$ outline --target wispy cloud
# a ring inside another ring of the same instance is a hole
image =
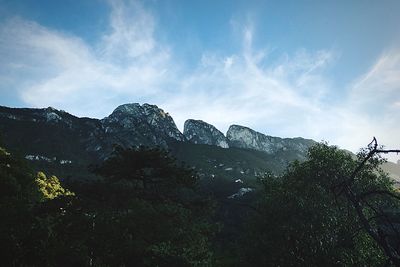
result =
[[[346,119],[344,120],[347,126],[346,131],[338,139],[341,144],[354,149],[361,144],[356,140],[370,140],[372,136],[376,136],[381,143],[389,147],[394,147],[398,148],[400,144],[400,104],[400,49],[393,49],[382,54],[368,72],[357,79],[353,84],[349,85],[348,96],[341,108],[342,112],[346,112]]]
[[[310,121],[314,115],[320,111],[322,99],[329,90],[329,82],[323,76],[325,66],[330,64],[332,60],[332,53],[328,51],[319,51],[312,53],[302,50],[290,57],[286,55],[278,62],[267,64],[269,55],[266,49],[257,50],[253,49],[253,31],[251,27],[242,26],[242,50],[236,54],[221,56],[209,52],[204,54],[201,61],[196,70],[185,77],[181,82],[180,91],[173,100],[169,99],[162,104],[174,113],[179,124],[187,117],[188,113],[193,117],[208,121],[225,131],[230,124],[235,123],[248,125],[269,134],[289,136],[296,135],[305,135],[312,136],[309,130],[303,126],[303,121]]]
[[[168,47],[157,45],[154,36],[154,22],[152,17],[136,2],[111,1],[112,11],[110,17],[110,29],[94,47],[86,43],[78,37],[44,27],[34,22],[16,18],[10,20],[0,26],[0,52],[3,59],[0,63],[0,74],[1,90],[17,90],[23,100],[30,106],[54,106],[69,110],[79,115],[92,116],[100,116],[110,111],[110,106],[119,104],[123,98],[130,102],[140,95],[141,100],[157,94],[162,87],[167,84],[171,76],[170,72]]]
[[[104,35],[102,41],[99,46],[101,54],[108,60],[112,62],[129,64],[132,60],[138,60],[149,57],[152,57],[155,49],[157,48],[157,44],[154,38],[155,22],[153,17],[136,1],[126,1],[118,0],[112,1],[108,1],[111,6],[110,23],[110,32]]]
[[[35,22],[17,18],[11,19],[0,25],[0,91],[16,90],[26,105],[35,107],[54,106],[81,116],[104,117],[119,104],[130,102],[148,102],[157,104],[172,114],[180,129],[187,118],[201,119],[213,124],[224,132],[233,123],[246,125],[267,134],[285,136],[302,136],[320,140],[324,139],[354,151],[366,144],[374,134],[389,146],[399,146],[398,138],[400,131],[400,51],[393,50],[383,54],[369,71],[347,86],[347,92],[340,101],[329,99],[338,90],[332,86],[327,70],[335,61],[335,53],[329,50],[311,51],[300,49],[294,54],[283,55],[271,63],[270,50],[256,47],[253,40],[256,33],[250,21],[244,24],[232,23],[233,31],[241,33],[242,47],[237,53],[223,54],[212,51],[204,51],[200,61],[193,69],[181,70],[168,45],[157,40],[156,31],[158,26],[154,16],[139,3],[138,1],[109,1],[111,8],[109,27],[95,45],[88,44],[79,37],[42,26]]]

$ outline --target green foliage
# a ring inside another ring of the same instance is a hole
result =
[[[210,247],[210,239],[215,231],[215,226],[210,223],[209,217],[212,212],[212,204],[196,192],[197,179],[192,170],[180,166],[162,150],[142,148],[138,150],[131,149],[127,150],[117,149],[114,155],[97,168],[96,172],[105,174],[105,179],[90,183],[76,183],[74,189],[76,195],[64,188],[55,176],[48,177],[43,173],[39,172],[36,177],[19,161],[15,159],[3,149],[0,149],[0,175],[1,180],[0,212],[6,216],[0,222],[0,244],[6,254],[2,261],[3,266],[212,266],[213,256]]]
[[[28,198],[32,196],[34,185],[30,171],[24,162],[14,157],[3,148],[0,147],[0,198]]]
[[[344,195],[335,191],[336,187],[350,177],[352,171],[359,165],[349,154],[335,147],[324,144],[319,144],[309,149],[308,160],[302,163],[296,161],[290,165],[284,174],[278,177],[272,175],[268,175],[262,179],[265,190],[264,198],[260,205],[260,212],[249,226],[248,235],[244,245],[244,262],[252,266],[268,265],[275,266],[327,266],[335,265],[376,266],[384,264],[385,258],[381,250],[364,229],[352,205]],[[381,159],[375,158],[368,162],[355,179],[353,189],[356,194],[378,189],[392,191],[392,185],[386,174],[379,169]],[[371,197],[363,208],[366,215],[373,215],[373,209],[387,207],[393,204],[393,200],[384,199],[380,197]]]
[[[347,181],[359,162],[345,152],[325,144],[319,144],[310,149],[306,162],[293,162],[280,177],[270,173],[261,179],[263,192],[257,192],[237,207],[232,199],[228,210],[242,217],[228,216],[232,221],[232,225],[225,228],[224,236],[219,236],[218,245],[213,248],[212,244],[219,227],[212,218],[216,205],[199,191],[199,180],[193,170],[177,163],[167,152],[154,148],[123,149],[117,146],[113,155],[92,170],[101,177],[91,182],[71,182],[66,189],[55,175],[48,177],[40,171],[35,177],[23,161],[14,157],[4,149],[0,147],[0,214],[4,215],[0,223],[0,244],[3,254],[2,265],[7,266],[376,266],[383,265],[386,259],[380,248],[362,226],[354,208],[340,189],[340,185]],[[379,167],[383,161],[375,156],[364,166],[351,183],[351,188],[355,195],[364,199],[362,210],[375,229],[383,229],[384,223],[374,216],[376,210],[392,211],[395,217],[400,203],[384,195],[369,192],[382,191],[396,194],[388,177]],[[254,197],[258,201],[257,212],[249,208]],[[241,220],[249,217],[247,227],[242,229]],[[218,207],[220,213],[228,212],[227,205]],[[366,155],[364,151],[359,156],[361,160]],[[243,238],[233,238],[241,232]]]
[[[1,216],[0,225],[0,246],[2,249],[2,254],[6,256],[2,258],[2,265],[9,266],[15,264],[15,259],[23,252],[19,244],[20,240],[24,238],[29,230],[29,223],[31,220],[30,208],[31,204],[31,199],[35,198],[34,189],[32,181],[32,177],[29,173],[25,165],[20,161],[14,158],[4,149],[0,147],[0,212]]]
[[[127,149],[117,146],[114,151],[111,157],[105,161],[102,165],[95,168],[93,172],[105,177],[109,180],[115,182],[127,182],[139,193],[155,193],[160,194],[167,193],[169,194],[183,188],[192,188],[196,183],[196,177],[192,170],[183,166],[179,166],[173,158],[165,151],[158,148],[149,148],[141,147],[137,149]]]
[[[98,255],[97,262],[102,262],[107,265],[164,266],[210,266],[212,261],[212,253],[210,249],[210,238],[213,234],[215,228],[209,221],[209,215],[211,214],[210,203],[196,192],[197,177],[192,170],[179,165],[165,151],[158,149],[147,149],[142,147],[138,149],[124,149],[117,147],[112,157],[106,160],[102,165],[94,169],[96,173],[103,175],[106,179],[105,183],[97,185],[108,187],[104,191],[107,201],[95,216],[95,230],[99,238],[105,238],[108,242],[98,242],[94,255]]]
[[[38,172],[35,180],[37,184],[39,190],[44,200],[53,199],[62,196],[74,196],[74,194],[68,190],[62,187],[62,186],[58,178],[55,176],[46,177],[46,175],[42,172]]]
[[[56,203],[60,203],[59,199],[62,191],[64,196],[71,193],[67,190],[63,189],[58,180],[55,176],[49,179],[41,172],[36,180],[31,170],[26,166],[24,161],[17,158],[7,152],[4,148],[0,148],[0,213],[3,217],[0,221],[0,246],[2,249],[2,266],[54,266],[54,264],[46,264],[49,255],[47,253],[59,248],[58,241],[51,244],[47,240],[56,240],[55,228],[61,226],[58,222],[58,217],[62,215],[63,211],[66,207],[65,203],[57,205],[57,208],[50,210],[43,206],[42,201],[44,196],[38,186],[37,180],[48,183],[45,190],[54,200],[50,205],[54,206]]]

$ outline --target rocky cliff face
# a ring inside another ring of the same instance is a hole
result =
[[[119,144],[126,147],[140,145],[155,146],[157,145],[166,148],[169,140],[184,141],[184,137],[177,128],[171,116],[163,111],[163,110],[154,105],[145,104],[141,105],[135,103],[122,105],[116,108],[111,115],[101,120],[105,135],[109,142]]]
[[[308,147],[312,145],[314,141],[300,138],[286,139],[264,135],[249,128],[233,124],[229,129],[226,137],[212,125],[199,120],[186,120],[184,128],[184,134],[180,133],[170,115],[154,105],[133,103],[119,106],[107,117],[102,120],[76,117],[64,111],[57,110],[53,108],[37,109],[17,109],[0,107],[0,131],[9,146],[29,155],[43,156],[49,158],[58,157],[76,161],[82,159],[82,155],[87,155],[88,162],[91,158],[104,159],[111,153],[115,144],[125,147],[133,147],[141,145],[150,146],[160,146],[164,148],[170,148],[171,143],[188,141],[195,144],[206,144],[226,148],[231,147],[251,149],[264,152],[270,155],[274,155],[283,151],[288,155],[293,155],[297,160],[305,157]]]
[[[305,155],[309,147],[315,143],[313,140],[309,140],[301,138],[283,138],[268,136],[261,133],[255,131],[247,127],[237,125],[233,125],[228,128],[227,134],[227,138],[231,147],[236,147],[241,148],[252,149],[265,152],[269,154],[273,154],[280,151],[284,151],[291,150]]]
[[[269,136],[262,134],[244,126],[232,125],[229,129],[226,137],[212,125],[199,120],[188,120],[185,124],[184,135],[180,133],[170,115],[156,106],[147,104],[126,104],[118,107],[107,117],[102,120],[76,117],[66,112],[49,107],[42,109],[10,108],[0,106],[0,145],[8,148],[12,153],[16,153],[35,163],[38,171],[45,171],[65,178],[86,179],[92,175],[88,171],[88,165],[109,157],[115,143],[126,147],[143,145],[148,146],[161,146],[169,149],[174,156],[192,166],[198,171],[200,177],[214,182],[224,195],[234,197],[241,194],[241,191],[248,189],[247,181],[254,181],[257,175],[270,171],[277,173],[283,172],[288,162],[305,159],[307,149],[316,142],[301,138],[282,138]],[[382,166],[395,180],[400,181],[400,163],[388,163]],[[207,144],[210,146],[200,146],[194,144]]]
[[[218,146],[224,148],[228,148],[228,141],[222,132],[221,132],[212,125],[200,120],[194,120],[190,119],[185,122],[184,127],[184,131],[183,133],[187,140],[195,144],[202,144],[213,145]]]

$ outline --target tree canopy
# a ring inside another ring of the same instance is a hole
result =
[[[210,202],[196,193],[197,176],[191,170],[179,165],[164,151],[157,149],[116,149],[114,154],[95,169],[96,173],[101,174],[105,178],[88,183],[71,184],[74,193],[64,187],[55,175],[48,177],[42,172],[34,175],[22,160],[17,159],[1,147],[0,152],[0,201],[0,212],[3,216],[0,222],[0,245],[5,253],[1,263],[7,266],[211,266],[213,256],[210,246],[210,241],[216,229],[209,220],[212,209]]]
[[[253,222],[249,225],[244,255],[245,261],[251,265],[292,266],[324,266],[328,265],[377,266],[382,265],[386,262],[387,258],[379,243],[378,245],[365,228],[353,204],[344,193],[340,191],[340,186],[347,181],[360,163],[349,153],[341,150],[336,147],[325,144],[318,144],[310,149],[306,162],[293,162],[281,176],[267,175],[261,179],[264,186],[264,196],[259,205],[260,213],[255,215]],[[396,194],[389,178],[379,167],[383,160],[378,157],[372,157],[362,168],[353,179],[351,186],[352,192],[358,196],[377,190],[389,192]],[[370,195],[361,204],[362,211],[374,227],[378,228],[382,226],[380,219],[376,217],[376,210],[391,209],[397,207],[398,203],[396,199],[383,197],[379,195]],[[360,153],[359,158],[363,159],[366,154]]]
[[[235,235],[235,238],[214,238],[221,225],[213,216],[216,204],[199,190],[197,175],[192,169],[180,164],[165,151],[157,148],[116,148],[110,158],[91,168],[100,178],[90,182],[70,182],[67,186],[55,176],[47,176],[42,172],[34,174],[24,162],[0,147],[0,214],[4,215],[0,223],[0,244],[3,253],[2,264],[6,266],[372,266],[399,265],[400,229],[400,197],[388,175],[379,168],[384,160],[379,155],[380,149],[375,143],[355,156],[336,147],[321,143],[309,149],[306,161],[291,163],[281,175],[267,174],[260,178],[262,189],[245,203],[231,202],[232,210],[245,214],[244,227],[231,228],[223,234]]]
[[[178,164],[166,151],[156,148],[134,148],[124,149],[120,147],[116,147],[114,154],[100,165],[94,168],[94,172],[105,177],[106,190],[102,190],[105,194],[105,202],[100,214],[97,210],[91,215],[96,217],[96,225],[103,237],[114,243],[111,247],[109,241],[99,248],[97,255],[104,255],[108,253],[104,260],[106,264],[115,265],[128,264],[138,266],[209,266],[212,262],[212,256],[210,240],[215,229],[209,220],[212,209],[210,202],[196,192],[197,177],[191,169]]]

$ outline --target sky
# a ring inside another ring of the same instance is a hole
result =
[[[400,0],[273,1],[227,0],[180,1],[176,0],[0,0],[0,105],[15,107],[54,107],[78,116],[102,118],[110,114],[118,105],[137,102],[155,104],[171,114],[181,131],[186,119],[202,119],[225,133],[230,124],[244,125],[268,135],[284,137],[302,137],[323,140],[354,152],[368,144],[374,135],[386,148],[400,148],[400,15]]]

